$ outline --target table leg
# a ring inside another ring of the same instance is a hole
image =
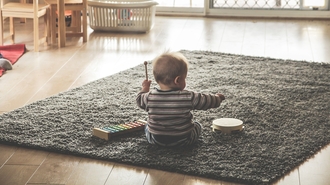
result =
[[[26,22],[26,18],[20,18],[20,23],[25,23]],[[26,3],[26,0],[20,0],[21,3]]]
[[[61,47],[65,47],[65,40],[66,40],[65,36],[66,32],[65,17],[65,13],[64,0],[57,0],[58,19],[58,46]]]

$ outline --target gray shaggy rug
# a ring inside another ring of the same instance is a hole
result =
[[[147,118],[146,113],[135,105],[135,97],[140,88],[145,73],[143,64],[57,95],[31,104],[0,116],[0,141],[4,143],[106,160],[186,174],[248,184],[270,184],[312,156],[323,147],[330,143],[330,64],[324,64],[318,63],[243,56],[201,51],[181,51],[186,55],[190,62],[187,80],[187,89],[209,93],[222,92],[227,98],[219,108],[206,111],[193,111],[194,116],[204,127],[203,133],[197,144],[192,147],[169,149],[152,146],[147,143],[142,131],[124,135],[106,141],[91,136],[91,128],[126,123],[134,120]],[[212,132],[210,127],[213,119],[224,117],[238,118],[244,121],[245,129],[242,133],[229,135]],[[152,74],[151,69],[150,65],[148,74]]]

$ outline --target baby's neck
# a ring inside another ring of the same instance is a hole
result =
[[[168,91],[181,90],[175,87],[170,86],[162,84],[157,84],[159,85],[159,89],[162,91]]]

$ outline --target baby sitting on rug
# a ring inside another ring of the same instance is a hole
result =
[[[201,124],[193,120],[193,116],[190,110],[203,110],[220,107],[221,102],[226,99],[223,94],[218,93],[214,95],[210,94],[206,94],[185,90],[187,73],[188,71],[188,62],[185,56],[178,52],[167,52],[154,59],[153,64],[153,75],[159,87],[150,91],[151,80],[144,80],[142,84],[142,88],[137,97],[136,102],[138,106],[148,112],[148,118],[145,130],[147,141],[151,144],[162,146],[170,146],[168,147],[190,145],[196,142],[201,134],[202,128]]]

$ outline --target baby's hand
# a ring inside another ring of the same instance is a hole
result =
[[[149,92],[151,83],[151,80],[144,80],[142,83],[142,87],[141,91],[144,92]]]
[[[225,96],[223,94],[219,93],[217,93],[216,96],[219,96],[222,101],[225,100]]]

